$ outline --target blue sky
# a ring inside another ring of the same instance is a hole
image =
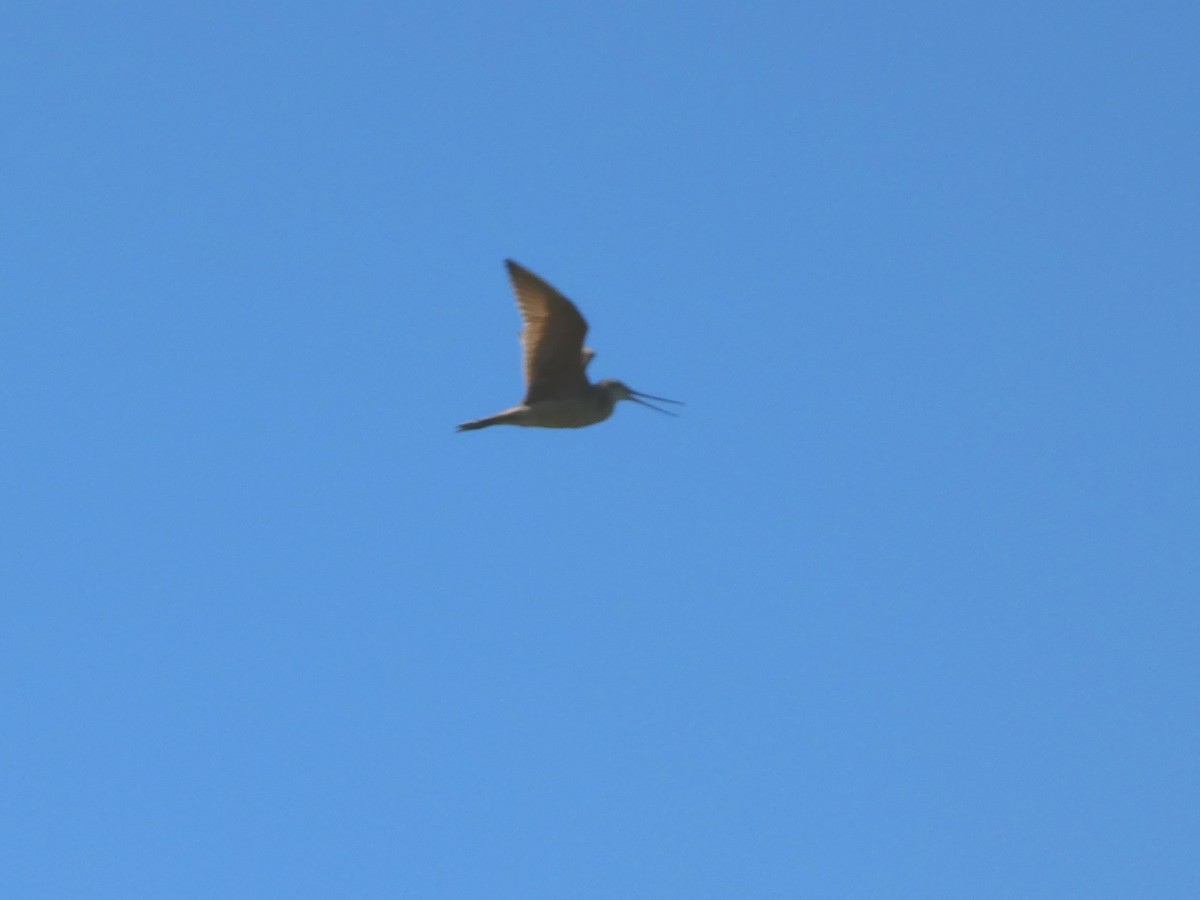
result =
[[[0,681],[7,723],[0,734],[0,892],[9,897],[1180,897],[1200,897],[1200,416],[1200,121],[1200,14],[1193,3],[515,3],[7,4],[0,14],[0,98],[4,111],[0,360]],[[511,256],[572,296],[591,323],[592,373],[688,403],[678,420],[624,403],[607,423],[577,431],[453,428],[519,400],[518,319],[501,263]]]

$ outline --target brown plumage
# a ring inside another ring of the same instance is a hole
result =
[[[522,404],[492,416],[458,425],[458,431],[475,430],[497,424],[562,428],[583,427],[609,418],[618,400],[631,400],[668,414],[675,415],[645,402],[644,398],[673,403],[680,402],[633,391],[619,381],[605,380],[593,385],[588,381],[585,370],[595,353],[582,346],[589,326],[573,303],[551,285],[513,261],[505,260],[524,326],[521,334],[526,395]]]
[[[595,353],[582,346],[589,326],[574,304],[552,286],[533,273],[511,260],[506,260],[506,265],[524,326],[522,333],[524,375],[527,388],[524,403],[528,405],[551,399],[561,399],[584,392],[590,386],[584,371]]]

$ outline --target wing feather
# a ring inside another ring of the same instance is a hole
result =
[[[549,399],[559,399],[583,393],[589,385],[584,369],[594,354],[582,346],[589,326],[573,303],[544,280],[511,260],[505,261],[524,325],[522,333],[524,373],[527,391],[524,402],[528,405]]]

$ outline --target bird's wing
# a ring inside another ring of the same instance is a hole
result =
[[[570,300],[536,275],[509,259],[506,264],[524,325],[522,333],[524,372],[527,390],[524,401],[527,405],[550,399],[564,398],[582,393],[589,386],[584,370],[594,353],[582,347],[588,326],[585,320]]]

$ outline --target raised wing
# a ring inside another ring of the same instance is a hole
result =
[[[588,327],[586,322],[573,303],[542,279],[513,261],[507,259],[506,264],[524,325],[522,333],[524,373],[527,390],[524,403],[528,405],[549,399],[565,398],[582,393],[589,386],[584,369],[594,354],[582,346]]]

